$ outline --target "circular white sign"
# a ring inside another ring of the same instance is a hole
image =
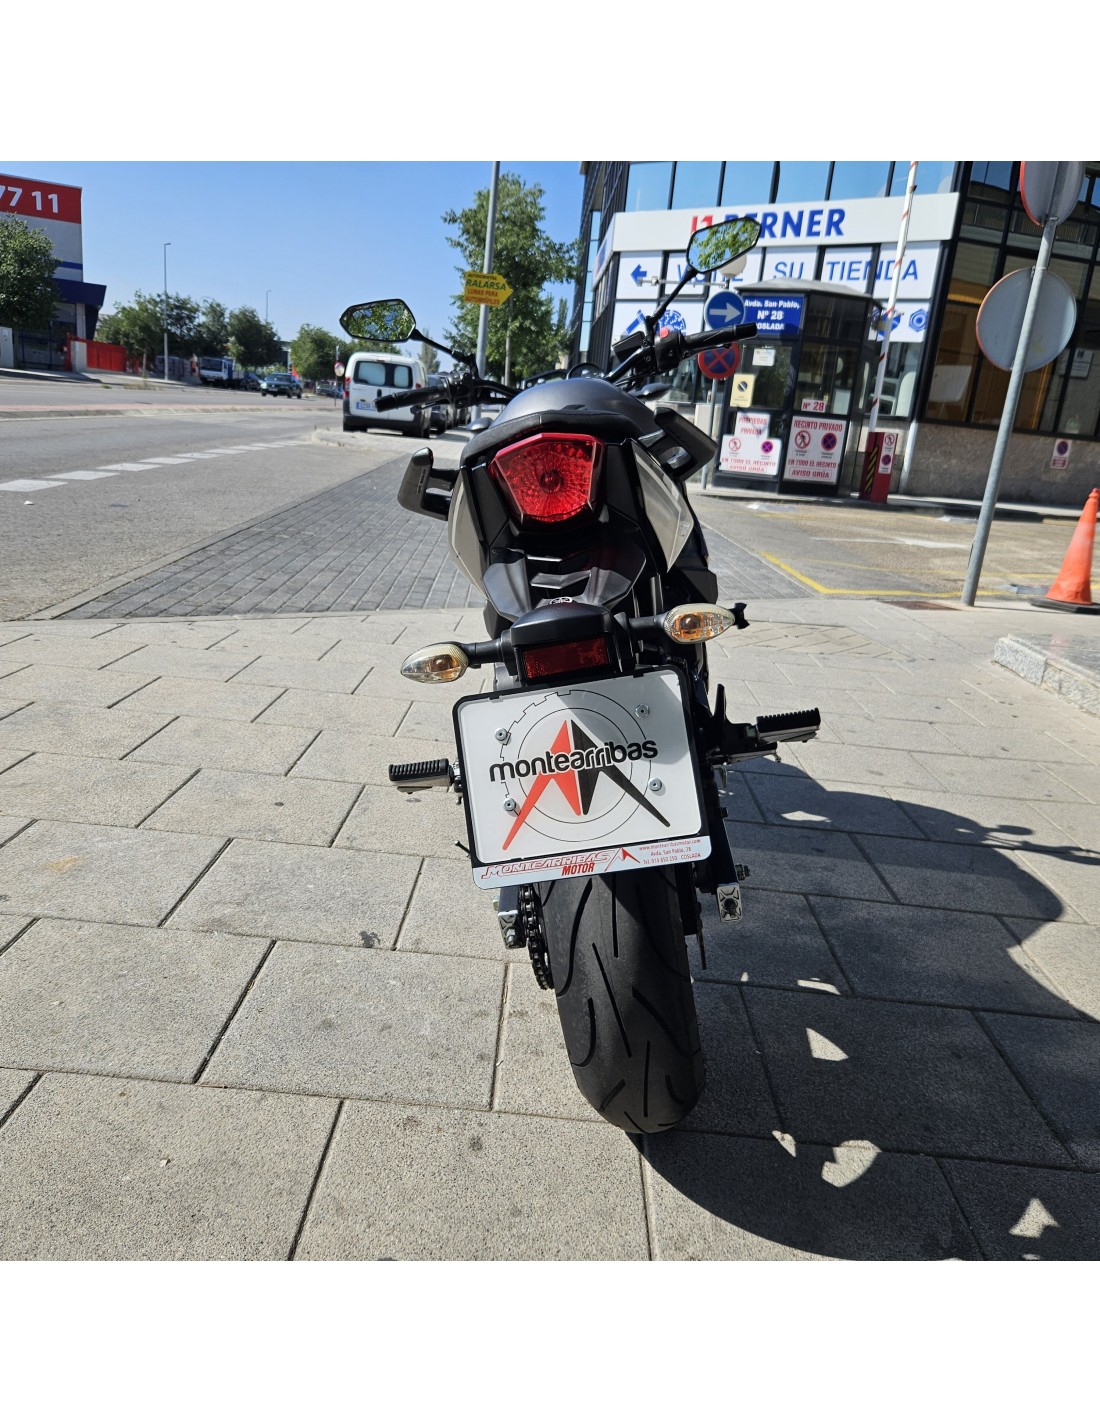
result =
[[[338,376],[342,376],[345,372],[345,365],[341,362],[337,362],[334,367],[335,374]]]
[[[990,289],[980,307],[976,319],[976,336],[982,352],[991,363],[1004,370],[1012,370],[1032,281],[1033,267],[1007,274]],[[1051,363],[1065,348],[1071,337],[1076,320],[1076,303],[1071,290],[1061,278],[1049,270],[1044,273],[1032,330],[1023,366],[1026,373]]]

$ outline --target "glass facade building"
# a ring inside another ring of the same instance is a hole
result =
[[[582,245],[589,257],[574,306],[572,359],[608,364],[612,345],[676,280],[688,234],[699,223],[753,212],[764,224],[760,255],[743,280],[757,292],[765,283],[827,283],[871,294],[885,306],[910,161],[730,162],[592,162],[583,164]],[[895,328],[888,348],[882,412],[910,447],[897,467],[909,490],[980,496],[1010,376],[987,361],[976,339],[975,318],[984,296],[1003,275],[1034,265],[1041,233],[1022,207],[1018,162],[919,161],[913,215],[925,214],[925,231],[909,237]],[[1001,496],[1055,498],[1060,488],[1070,503],[1100,480],[1100,163],[1086,163],[1077,208],[1058,226],[1049,271],[1065,282],[1077,304],[1077,322],[1068,347],[1055,361],[1025,377]],[[686,368],[678,373],[673,397],[685,405],[706,397],[700,378]],[[678,300],[689,330],[703,329],[703,302]],[[1051,448],[1057,438],[1072,443],[1068,468],[1051,468]],[[867,404],[871,391],[859,388],[853,398]]]

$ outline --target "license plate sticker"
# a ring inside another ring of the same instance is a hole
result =
[[[662,845],[669,862],[706,857],[709,851],[685,706],[686,682],[675,668],[659,668],[638,676],[613,677],[577,686],[464,699],[456,705],[454,719],[462,766],[475,883],[536,881],[583,871],[574,865],[592,860],[591,874],[649,866]],[[691,852],[670,849],[670,842],[695,841]],[[498,876],[478,876],[486,866],[501,866]]]
[[[356,402],[356,409],[366,411],[375,411],[375,402],[371,401],[360,400]]]

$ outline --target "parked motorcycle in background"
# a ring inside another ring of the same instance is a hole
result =
[[[454,706],[455,758],[390,766],[390,780],[400,791],[453,788],[464,805],[474,883],[495,895],[497,920],[507,947],[527,950],[539,985],[554,991],[568,1054],[579,1089],[601,1116],[633,1134],[660,1132],[684,1120],[703,1092],[704,1073],[685,935],[695,935],[704,951],[699,892],[715,895],[720,919],[740,919],[743,866],[735,864],[725,831],[714,772],[734,762],[774,754],[779,741],[811,739],[821,722],[817,709],[762,716],[753,724],[727,721],[723,687],[709,696],[706,641],[747,624],[743,604],[721,608],[701,529],[686,496],[684,484],[714,456],[715,443],[671,407],[653,407],[670,387],[659,378],[701,350],[752,338],[756,326],[658,338],[662,315],[688,280],[731,264],[759,241],[760,224],[745,218],[699,230],[689,242],[685,277],[637,332],[614,346],[616,367],[604,375],[585,365],[520,393],[478,376],[473,358],[428,340],[400,299],[351,306],[340,320],[354,340],[428,342],[467,368],[446,382],[455,405],[504,403],[495,423],[475,426],[456,470],[436,470],[430,448],[414,452],[397,496],[403,508],[447,522],[452,558],[485,597],[486,641],[429,645],[406,658],[401,674],[422,682],[452,683],[470,668],[493,666],[493,692],[461,698]],[[380,396],[378,409],[424,403],[426,391]]]

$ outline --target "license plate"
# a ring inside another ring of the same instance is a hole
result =
[[[356,402],[355,407],[357,410],[368,411],[375,411],[375,402],[360,400]]]
[[[707,858],[710,852],[698,773],[687,717],[687,681],[676,668],[659,668],[634,676],[612,677],[569,688],[529,690],[462,699],[453,710],[462,771],[474,882],[482,888],[635,869]]]

